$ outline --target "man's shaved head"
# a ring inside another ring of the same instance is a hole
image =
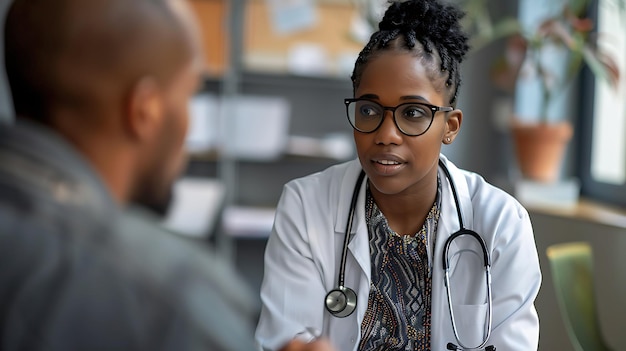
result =
[[[160,208],[167,204],[172,183],[185,167],[184,141],[188,125],[188,101],[197,88],[203,63],[197,26],[186,0],[15,0],[7,15],[5,34],[6,67],[17,117],[35,120],[45,125],[70,142],[94,166],[120,203],[133,202]]]
[[[87,113],[92,109],[98,110],[100,104],[110,104],[122,98],[138,78],[144,75],[154,75],[157,79],[167,81],[181,62],[191,56],[189,40],[182,40],[186,32],[179,16],[174,13],[173,0],[15,0],[7,15],[5,34],[6,69],[13,94],[15,108],[18,115],[44,121],[58,109],[73,109]]]

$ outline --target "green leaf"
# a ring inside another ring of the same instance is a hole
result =
[[[589,48],[585,48],[583,51],[583,57],[585,62],[590,69],[596,77],[612,85],[613,85],[613,75],[610,70],[605,64],[604,62],[600,60],[597,53]]]
[[[473,51],[477,51],[490,43],[499,39],[522,33],[522,27],[519,21],[513,17],[507,17],[490,26],[489,30],[484,30],[475,35],[471,46]]]

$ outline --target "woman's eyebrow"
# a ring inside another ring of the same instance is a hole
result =
[[[365,94],[358,97],[360,99],[379,99],[379,97],[377,95],[373,94]]]
[[[428,102],[429,101],[425,98],[419,95],[407,95],[409,96],[404,96],[400,97],[400,100],[420,100],[426,102]]]
[[[400,97],[400,100],[420,100],[425,102],[429,101],[425,98],[419,95],[406,95],[408,96],[404,96]],[[379,96],[375,94],[365,94],[358,97],[360,99],[375,99],[373,100],[379,99]]]

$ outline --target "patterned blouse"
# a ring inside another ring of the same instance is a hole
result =
[[[358,350],[363,351],[386,350],[401,350],[405,351],[430,350],[431,302],[432,285],[431,280],[432,275],[428,257],[429,244],[433,249],[440,211],[441,199],[440,200],[441,186],[439,178],[436,199],[421,230],[413,236],[409,235],[400,235],[391,230],[385,217],[376,204],[368,186],[366,194],[366,218],[368,227],[372,267],[372,278],[368,300],[368,305],[361,327],[362,338]]]

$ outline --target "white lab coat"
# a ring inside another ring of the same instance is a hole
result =
[[[306,339],[314,337],[310,331],[319,331],[341,351],[356,350],[360,337],[360,327],[367,308],[371,271],[368,232],[365,217],[365,180],[360,189],[346,264],[345,285],[357,292],[357,310],[346,318],[333,317],[324,307],[325,294],[337,286],[339,264],[351,199],[356,180],[361,168],[357,159],[290,182],[285,186],[277,208],[274,226],[266,248],[264,278],[261,289],[262,309],[256,333],[256,339],[260,349],[275,350],[294,337]],[[451,174],[457,189],[465,227],[479,233],[486,242],[492,262],[493,329],[488,345],[494,345],[498,351],[519,350],[537,350],[539,327],[534,301],[540,287],[541,276],[533,232],[527,211],[512,197],[487,183],[479,175],[459,169],[441,155]],[[452,242],[449,251],[453,306],[458,330],[462,342],[469,347],[476,347],[482,341],[486,307],[486,291],[480,246],[468,236],[461,236]],[[449,183],[440,168],[442,191],[442,205],[434,252],[430,260],[433,266],[431,350],[445,350],[448,342],[458,344],[453,333],[444,281],[442,254],[446,239],[459,229],[458,217]]]

